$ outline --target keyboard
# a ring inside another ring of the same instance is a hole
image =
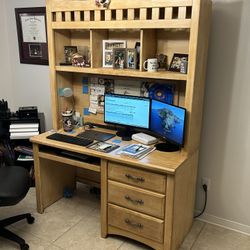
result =
[[[89,139],[76,137],[68,135],[57,133],[53,133],[55,134],[52,134],[48,136],[47,135],[47,139],[49,139],[63,142],[73,144],[82,146],[86,146],[92,143],[94,141]]]
[[[99,141],[106,141],[116,136],[115,134],[111,134],[109,133],[103,132],[92,130],[87,130],[83,132],[78,134],[77,136],[82,138],[94,141],[94,140]]]

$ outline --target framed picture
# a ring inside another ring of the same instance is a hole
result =
[[[183,54],[175,53],[173,56],[169,69],[169,71],[173,71],[183,73],[187,73],[188,56],[188,54]],[[184,65],[186,65],[184,70],[183,64]]]
[[[126,48],[126,41],[124,40],[103,40],[103,67],[113,68],[113,60],[114,62],[113,53],[113,49],[120,48]]]
[[[114,48],[113,51],[113,68],[116,69],[121,69],[125,68],[126,58],[126,49],[124,48]]]
[[[16,19],[17,31],[19,46],[20,63],[33,64],[48,65],[48,48],[46,26],[46,7],[37,7],[35,8],[16,8],[15,11]]]
[[[72,58],[73,54],[77,53],[77,51],[78,53],[77,46],[64,46],[64,50],[65,64],[67,64],[71,65],[72,63]]]
[[[126,49],[126,65],[128,69],[136,69],[137,67],[137,53],[136,49]]]

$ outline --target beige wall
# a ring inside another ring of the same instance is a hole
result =
[[[8,72],[8,78],[11,82],[12,89],[8,89],[8,91],[4,97],[13,102],[12,111],[17,110],[19,106],[38,106],[39,111],[45,113],[46,126],[47,130],[51,128],[50,90],[49,83],[49,67],[47,66],[23,64],[20,64],[17,37],[15,14],[14,8],[29,7],[36,7],[45,6],[45,0],[35,0],[37,1],[29,0],[2,0],[1,5],[5,4],[0,12],[7,14],[4,16],[5,22],[5,32],[1,33],[8,44],[8,46],[0,46],[5,52],[6,54],[8,50],[8,56],[11,60],[7,64],[10,68],[2,73]],[[0,97],[2,97],[2,89],[5,84],[1,80],[0,86],[1,92]],[[2,59],[0,64],[3,64]]]
[[[213,0],[213,10],[212,31],[211,35],[206,88],[202,137],[199,168],[199,177],[198,181],[200,181],[202,176],[207,177],[211,179],[211,188],[208,194],[208,203],[206,213],[203,218],[232,227],[239,230],[243,230],[250,234],[250,120],[249,110],[250,106],[250,82],[249,77],[250,59],[250,31],[249,27],[250,21],[250,0]],[[203,193],[198,182],[197,193],[197,209],[201,209],[203,202]]]
[[[0,53],[1,57],[0,62],[0,99],[3,99],[8,100],[10,108],[14,105],[12,94],[12,81],[11,68],[10,57],[8,47],[8,33],[6,20],[5,1],[0,1],[0,32],[1,36],[0,41]]]

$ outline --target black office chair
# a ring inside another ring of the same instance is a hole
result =
[[[29,172],[25,168],[18,166],[1,166],[0,169],[0,207],[5,206],[10,206],[15,205],[21,201],[24,198],[28,191],[30,186],[30,179]],[[14,216],[6,219],[0,220],[0,237],[2,237],[15,242],[19,244],[21,250],[25,250],[29,249],[29,245],[25,241],[25,240],[21,238],[7,229],[5,228],[12,224],[21,220],[26,219],[29,224],[32,224],[34,221],[34,217],[32,217],[30,213]],[[1,207],[0,212],[1,214]]]

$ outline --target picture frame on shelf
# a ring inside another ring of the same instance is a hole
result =
[[[169,67],[169,71],[179,72],[182,73],[186,74],[187,72],[188,56],[188,54],[174,53],[174,54]]]
[[[76,53],[78,52],[77,46],[64,46],[64,60],[65,64],[72,65],[72,56]]]
[[[33,8],[15,8],[15,12],[17,31],[19,50],[20,63],[31,64],[48,65],[48,46],[46,24],[46,7],[35,7]]]
[[[126,49],[124,48],[114,48],[113,51],[113,68],[116,69],[124,69],[126,65]]]
[[[128,48],[126,50],[126,67],[129,69],[136,69],[137,67],[137,53],[136,49],[132,49]]]
[[[113,59],[114,61],[113,54],[113,49],[124,48],[125,50],[126,46],[126,40],[103,40],[103,67],[110,68],[114,67],[113,66]]]

